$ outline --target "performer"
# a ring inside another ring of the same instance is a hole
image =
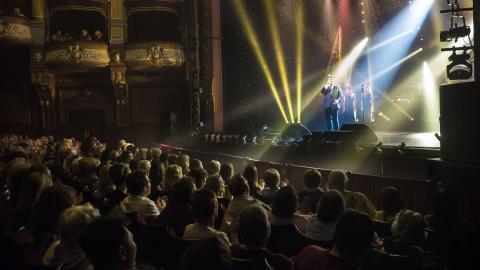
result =
[[[373,95],[370,84],[364,84],[366,85],[362,85],[362,93],[361,104],[360,108],[362,113],[363,124],[370,125],[374,120],[373,113],[374,115],[374,100]]]
[[[345,89],[345,95],[343,100],[342,113],[342,124],[352,124],[358,122],[357,116],[356,101],[356,96],[353,92],[351,85],[347,85]]]
[[[324,96],[323,105],[323,109],[324,109],[327,122],[327,129],[330,131],[339,131],[338,111],[340,108],[342,98],[343,100],[343,95],[342,91],[338,85],[334,85],[334,80],[333,75],[329,74],[327,84],[321,90],[321,92]]]

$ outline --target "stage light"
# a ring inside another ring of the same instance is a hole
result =
[[[473,67],[470,61],[471,56],[465,48],[463,54],[457,54],[454,46],[453,54],[447,59],[452,62],[447,66],[447,77],[451,80],[466,80],[471,78],[473,74]]]
[[[293,124],[295,122],[294,118],[292,105],[290,93],[290,89],[286,67],[281,40],[278,27],[278,20],[275,15],[275,9],[273,1],[268,0],[264,0],[265,7],[267,14],[268,23],[271,31],[274,50],[276,56],[277,64],[285,96],[287,103],[290,120]]]
[[[250,19],[247,15],[246,10],[244,6],[242,1],[233,1],[235,9],[240,21],[246,32],[247,38],[248,39],[256,57],[264,74],[270,89],[273,95],[279,109],[285,122],[290,123],[284,109],[283,105],[274,82],[271,72],[259,43],[257,36],[254,31]]]
[[[466,37],[470,35],[471,31],[470,27],[466,25],[464,25],[459,27],[455,27],[445,31],[441,31],[440,34],[440,41],[443,42],[451,42],[453,39],[456,43],[460,37],[461,38]]]
[[[303,72],[303,49],[304,27],[304,5],[303,0],[298,0],[296,7],[295,19],[296,29],[296,85],[297,97],[296,95],[297,101],[297,123],[301,123],[302,104]]]

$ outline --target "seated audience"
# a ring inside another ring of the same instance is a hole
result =
[[[321,269],[359,269],[362,257],[369,249],[374,238],[374,230],[373,223],[370,217],[363,213],[352,210],[348,210],[340,217],[335,230],[333,247],[330,251],[318,246],[311,246],[307,247],[296,257],[293,269],[303,270],[304,269],[312,270]]]
[[[44,265],[62,266],[62,269],[94,269],[86,257],[82,249],[81,250],[79,239],[83,231],[96,220],[100,218],[100,214],[99,211],[87,203],[87,204],[77,206],[73,206],[65,210],[60,216],[58,220],[58,225],[60,233],[60,240],[55,242],[51,245],[43,258]]]
[[[177,164],[178,165],[181,167],[184,175],[188,175],[190,170],[190,157],[186,154],[181,154],[178,159]]]
[[[221,165],[219,161],[215,160],[209,160],[211,161],[207,162],[206,167],[207,174],[208,176],[212,175],[216,175],[220,173],[220,171]]]
[[[207,188],[203,188],[195,191],[192,196],[191,204],[193,209],[193,212],[196,222],[192,224],[187,225],[184,232],[183,237],[185,239],[190,239],[194,240],[206,238],[216,236],[224,237],[228,242],[228,238],[225,233],[214,230],[214,221],[217,216],[218,212],[218,203],[216,194],[211,190]]]
[[[216,194],[218,202],[218,214],[215,220],[214,227],[214,228],[219,230],[221,227],[224,215],[225,212],[228,207],[229,202],[230,204],[230,199],[226,198],[225,195],[225,185],[223,180],[221,176],[219,175],[215,175],[213,176],[209,176],[206,181],[205,188],[207,188],[211,190]]]
[[[259,198],[261,200],[265,203],[270,205],[273,201],[277,192],[280,188],[280,173],[275,169],[268,169],[264,174],[263,178],[265,183],[265,188],[262,190],[261,195]]]
[[[376,219],[381,221],[390,223],[394,221],[397,214],[403,209],[404,209],[403,205],[403,201],[400,194],[396,188],[392,186],[388,186],[381,190],[381,205],[382,209],[376,212]]]
[[[243,210],[247,207],[253,204],[258,204],[269,210],[270,210],[270,207],[258,200],[250,196],[249,195],[249,187],[247,181],[242,175],[238,174],[233,176],[230,182],[229,187],[230,192],[233,197],[229,204],[224,216],[221,229],[222,231],[228,233],[232,238],[236,238],[237,229],[238,225],[238,218]]]
[[[222,177],[222,178],[225,182],[228,186],[228,184],[231,178],[234,174],[233,164],[231,163],[225,163],[221,165],[220,171],[219,173]]]
[[[193,210],[191,206],[191,197],[194,190],[195,186],[192,178],[186,177],[179,181],[174,184],[171,197],[168,201],[166,207],[162,211],[158,217],[157,222],[161,224],[167,225],[173,229],[177,237],[182,237],[184,233],[185,227],[190,224],[194,223],[194,215]]]
[[[190,170],[194,170],[203,169],[203,164],[201,160],[197,159],[191,159],[190,162]]]
[[[151,164],[149,160],[143,159],[139,161],[138,161],[136,170],[145,172],[146,175],[149,176],[151,167]]]
[[[271,213],[269,213],[269,221],[271,225],[284,225],[295,224],[300,232],[304,233],[306,229],[306,221],[305,217],[296,214],[298,203],[298,198],[294,189],[290,186],[283,187],[277,192],[272,205]]]
[[[331,190],[324,193],[321,198],[318,205],[316,216],[311,216],[308,221],[306,232],[306,236],[310,238],[318,241],[327,242],[332,242],[334,236],[336,225],[340,217],[343,213],[345,209],[345,203],[342,194],[337,190]]]
[[[127,189],[128,195],[123,201],[123,205],[127,213],[137,213],[141,217],[145,218],[145,220],[149,223],[153,222],[157,217],[160,213],[155,203],[147,197],[150,193],[151,189],[150,181],[146,175],[143,171],[137,171],[130,174],[127,179]]]
[[[89,226],[83,233],[80,238],[81,247],[88,259],[95,269],[115,270],[128,269],[136,269],[136,245],[132,235],[128,229],[119,222],[103,220],[98,220]]]
[[[383,244],[385,251],[394,254],[409,256],[413,257],[415,260],[417,269],[442,269],[437,259],[430,253],[421,248],[424,244],[426,234],[425,233],[425,224],[423,216],[420,213],[409,210],[401,210],[398,214],[392,224],[392,237],[388,237],[384,239]]]
[[[271,253],[266,249],[266,245],[270,232],[270,225],[266,211],[260,205],[252,205],[245,208],[240,215],[238,229],[240,243],[232,245],[231,248],[232,257],[235,258],[253,260],[266,260],[273,269],[283,270],[282,269],[288,270],[291,269],[293,262],[284,255]]]
[[[314,169],[309,169],[305,171],[303,179],[304,185],[304,189],[298,192],[299,202],[302,206],[305,202],[305,198],[308,198],[308,202],[310,205],[311,213],[316,213],[316,208],[319,201],[324,191],[321,187],[322,179],[322,175],[318,170]]]
[[[350,191],[346,190],[346,186],[348,182],[348,177],[345,171],[338,171],[340,170],[330,172],[328,183],[329,189],[336,189],[342,193],[345,201],[345,207],[348,209],[354,209],[363,212],[367,214],[374,219],[375,216],[375,208],[373,204],[369,198],[365,194],[358,192]]]
[[[258,171],[255,165],[253,164],[248,164],[244,170],[243,175],[247,181],[249,188],[249,195],[257,199],[261,197],[262,188],[261,187],[259,183]]]
[[[176,154],[169,154],[167,157],[167,164],[169,165],[173,165],[178,164],[178,162],[179,156]]]
[[[164,185],[165,193],[169,196],[171,195],[172,189],[175,183],[179,181],[183,176],[182,168],[180,166],[176,165],[168,165],[165,169],[165,178]]]
[[[205,184],[206,178],[207,178],[207,174],[206,170],[202,169],[198,169],[194,170],[190,170],[189,175],[190,176],[194,178],[196,187],[198,189],[202,188]]]
[[[452,190],[442,187],[434,192],[433,201],[432,214],[425,216],[426,229],[427,233],[426,244],[426,248],[430,251],[439,256],[443,263],[450,269],[467,269],[474,265],[479,265],[476,259],[478,240],[478,230],[474,230],[463,220],[459,217],[459,200],[457,196]]]
[[[179,267],[180,270],[195,270],[199,268],[213,270],[232,270],[232,261],[229,243],[222,237],[217,236],[215,237],[210,237],[199,241],[188,248],[182,256]]]

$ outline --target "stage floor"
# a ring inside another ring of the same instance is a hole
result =
[[[407,148],[440,148],[440,144],[439,140],[435,137],[435,133],[433,132],[418,133],[412,132],[393,132],[379,131],[375,131],[375,133],[384,146],[397,146],[404,142]]]

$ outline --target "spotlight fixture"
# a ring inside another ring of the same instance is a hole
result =
[[[468,37],[470,47],[465,45],[463,48],[457,48],[454,46],[451,48],[443,48],[442,51],[453,51],[452,55],[448,58],[451,63],[447,67],[447,77],[451,80],[466,80],[471,78],[473,74],[473,66],[471,60],[470,61],[471,55],[467,51],[474,48],[470,37],[471,31],[470,27],[466,25],[465,17],[462,12],[465,11],[473,11],[473,8],[461,8],[457,0],[453,1],[447,0],[447,3],[450,9],[442,10],[439,13],[450,13],[450,26],[449,30],[441,31],[440,36],[441,42],[449,42],[453,41],[457,42],[459,38]],[[463,50],[463,54],[456,54],[458,50]]]
[[[473,66],[470,59],[472,57],[468,51],[472,47],[464,47],[459,50],[463,50],[463,54],[457,54],[457,48],[453,47],[450,51],[453,51],[452,55],[448,58],[451,63],[447,67],[447,77],[451,80],[465,80],[470,78],[473,74]],[[446,51],[446,49],[443,50]]]

